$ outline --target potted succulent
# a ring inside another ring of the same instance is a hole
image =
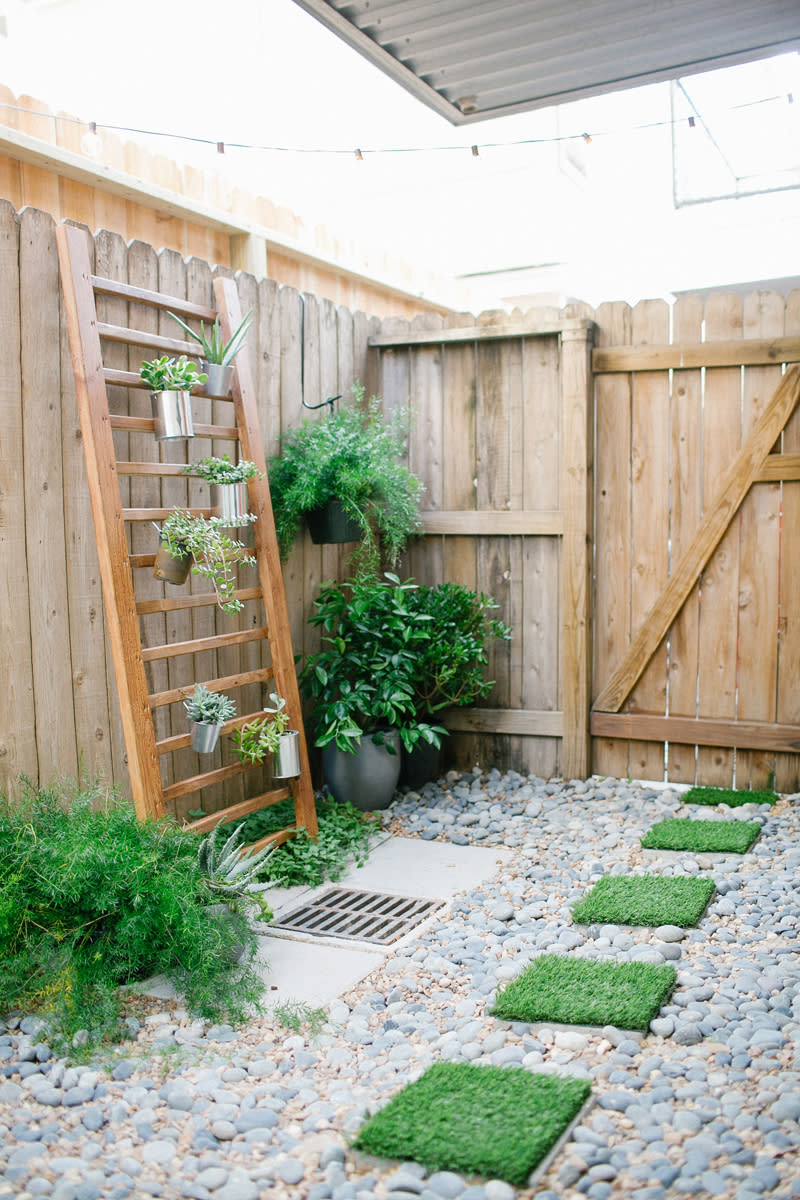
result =
[[[150,389],[156,440],[164,440],[193,437],[193,427],[190,392],[192,387],[206,381],[206,375],[198,370],[197,366],[184,356],[177,358],[165,356],[148,362],[141,362],[140,378]]]
[[[247,490],[247,480],[262,475],[255,464],[247,460],[241,460],[233,465],[226,454],[221,457],[209,456],[183,467],[183,473],[204,479],[211,486],[211,501],[215,516],[222,520],[230,527],[239,527],[247,518],[249,512]]]
[[[222,724],[236,716],[236,703],[226,695],[209,690],[204,684],[195,684],[192,694],[184,699],[184,706],[191,725],[192,735],[191,748],[200,754],[208,754],[213,752],[218,742]]]
[[[419,717],[415,700],[416,661],[426,645],[439,634],[431,617],[413,612],[409,600],[417,586],[411,582],[402,583],[396,575],[387,572],[384,577],[366,576],[340,584],[334,583],[323,585],[311,622],[323,627],[323,649],[307,658],[299,679],[304,692],[313,702],[312,718],[316,745],[323,748],[323,765],[328,786],[338,801],[346,800],[365,810],[389,807],[401,768],[400,749],[410,751],[421,742],[438,747],[445,729]]]
[[[170,578],[159,564],[158,555],[154,569],[155,576],[171,582],[184,582],[188,574],[187,555],[195,573],[209,580],[214,588],[219,606],[224,613],[231,614],[241,610],[244,604],[235,596],[236,582],[234,572],[237,565],[252,565],[256,560],[247,553],[243,543],[233,539],[223,531],[229,526],[225,520],[216,517],[206,518],[181,509],[173,509],[159,530],[160,548],[166,558],[178,558],[181,571],[186,568],[182,580]],[[253,521],[253,517],[249,515],[242,520]]]
[[[273,778],[287,778],[299,776],[301,769],[299,747],[299,730],[288,729],[289,715],[284,711],[286,700],[272,692],[269,697],[274,707],[264,709],[266,716],[247,723],[231,734],[236,754],[247,766],[262,763],[267,755],[274,755]]]
[[[362,562],[376,568],[381,554],[394,566],[409,537],[421,531],[418,503],[423,484],[403,464],[408,418],[400,412],[384,419],[379,398],[374,396],[363,408],[364,388],[356,382],[352,389],[353,400],[326,418],[308,420],[281,435],[281,455],[270,462],[269,479],[278,540],[282,557],[287,558],[302,521],[306,517],[314,541],[360,541]],[[348,528],[332,533],[316,525],[331,504]]]
[[[251,310],[245,316],[229,341],[224,344],[221,334],[219,316],[215,320],[209,335],[206,335],[205,324],[201,321],[199,334],[174,313],[168,313],[200,346],[202,350],[201,366],[207,377],[206,393],[214,396],[227,397],[231,390],[234,368],[230,364],[242,348],[251,320]]]
[[[240,960],[252,935],[248,938],[250,928],[244,910],[254,904],[259,908],[259,920],[270,921],[273,913],[263,894],[275,886],[274,881],[259,881],[258,877],[263,871],[274,850],[275,845],[267,845],[257,851],[243,846],[243,829],[238,825],[219,848],[219,832],[222,827],[221,821],[200,843],[198,850],[198,866],[204,879],[211,903],[207,904],[207,910],[212,919],[233,922],[243,941],[231,950],[231,957],[235,962]]]

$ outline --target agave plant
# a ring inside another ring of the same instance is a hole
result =
[[[218,840],[222,822],[201,841],[198,851],[198,865],[212,893],[221,900],[233,906],[238,901],[252,901],[264,907],[264,902],[259,899],[264,892],[276,886],[274,881],[259,882],[257,878],[275,849],[275,845],[268,845],[257,851],[242,846],[243,831],[241,827],[236,828],[219,849]]]
[[[217,317],[207,336],[204,322],[200,323],[200,335],[173,312],[167,314],[179,323],[188,335],[202,347],[203,357],[207,363],[223,366],[228,366],[241,349],[251,320],[251,310],[246,314],[228,342],[224,343],[221,333],[219,316]]]

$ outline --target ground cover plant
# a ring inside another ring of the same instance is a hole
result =
[[[759,835],[760,825],[756,822],[747,822],[735,820],[725,821],[714,821],[673,818],[658,822],[640,841],[644,849],[658,849],[701,852],[726,852],[742,854],[749,850]]]
[[[599,880],[583,900],[572,908],[573,920],[578,923],[605,923],[648,926],[668,924],[684,926],[697,924],[714,891],[714,881],[704,878],[680,878],[645,875],[636,877],[624,876],[607,876]]]
[[[688,804],[711,805],[725,804],[730,807],[739,807],[751,803],[772,805],[778,802],[779,797],[772,790],[750,791],[710,787],[693,787],[683,796],[683,801]]]
[[[243,913],[231,912],[229,921],[212,912],[215,896],[199,864],[197,838],[167,821],[138,821],[131,804],[90,784],[75,788],[37,788],[28,783],[17,801],[0,796],[0,1013],[16,1009],[39,1012],[49,1020],[51,1045],[66,1042],[79,1030],[87,1030],[90,1042],[119,1037],[120,987],[156,974],[165,974],[185,998],[190,1009],[212,1019],[242,1020],[263,994],[263,981],[252,964],[258,942]]]
[[[279,846],[266,863],[263,878],[274,881],[277,886],[317,886],[323,882],[340,878],[352,858],[360,866],[367,859],[370,838],[379,826],[377,819],[370,814],[361,812],[348,803],[339,803],[320,794],[315,797],[318,823],[318,836],[314,841],[302,827],[295,837]],[[252,843],[294,823],[294,807],[290,799],[248,816],[240,824],[244,843]]]
[[[506,1020],[534,1022],[543,1021],[604,1026],[610,1024],[622,1029],[645,1030],[674,986],[676,975],[674,967],[635,962],[615,963],[552,955],[541,955],[498,993],[490,1015]]]
[[[353,1144],[364,1153],[419,1163],[429,1171],[453,1171],[502,1179],[517,1187],[525,1185],[528,1177],[579,1111],[590,1093],[589,1081],[556,1075],[533,1074],[522,1069],[441,1062],[430,1067],[419,1079],[402,1089],[388,1104],[364,1124]]]

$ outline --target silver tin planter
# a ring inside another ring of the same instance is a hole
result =
[[[215,750],[220,736],[221,724],[213,724],[198,722],[191,722],[192,737],[191,742],[191,748],[199,754],[210,754]]]
[[[211,501],[215,516],[224,519],[229,526],[235,527],[244,523],[249,511],[248,493],[246,480],[241,482],[211,485]]]
[[[155,424],[155,440],[185,439],[194,437],[191,404],[191,393],[186,391],[169,390],[151,393],[152,413]]]
[[[208,378],[204,386],[204,390],[207,395],[221,397],[226,397],[230,394],[235,368],[229,365],[211,364],[202,359],[201,364],[201,372],[206,374]]]
[[[299,776],[301,772],[299,737],[299,730],[288,730],[280,735],[278,749],[274,756],[273,763],[273,778],[289,778]]]

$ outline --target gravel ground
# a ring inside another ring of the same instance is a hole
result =
[[[365,981],[329,1007],[326,1022],[315,1035],[290,1034],[267,1016],[236,1030],[199,1021],[173,1003],[142,1001],[128,1020],[133,1040],[78,1067],[53,1057],[42,1021],[20,1014],[0,1022],[0,1196],[85,1200],[148,1196],[224,1200],[509,1200],[514,1197],[667,1200],[694,1195],[746,1200],[800,1197],[800,894],[800,806],[789,796],[774,807],[749,805],[734,811],[685,808],[678,792],[607,779],[565,783],[477,770],[398,797],[383,821],[397,835],[512,848],[514,863],[480,889],[459,896]],[[575,1073],[591,1079],[595,1104],[536,1186],[518,1191],[502,1181],[475,1181],[447,1171],[428,1174],[411,1163],[374,1167],[356,1159],[346,1147],[365,1117],[433,1062],[443,1059]],[[542,952],[675,964],[679,985],[643,1040],[611,1027],[591,1032],[500,1023],[485,1015],[497,986]],[[573,926],[569,909],[602,874],[694,875],[700,870],[715,879],[716,895],[696,930]],[[640,850],[639,839],[655,820],[674,815],[757,820],[763,831],[750,854],[719,859]]]

